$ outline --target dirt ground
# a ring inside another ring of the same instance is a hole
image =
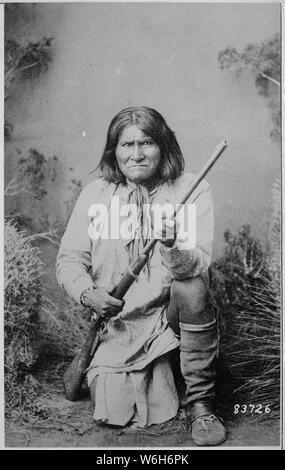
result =
[[[114,448],[157,448],[162,447],[167,448],[191,448],[196,446],[191,439],[185,418],[185,414],[182,409],[176,418],[166,423],[159,425],[155,425],[143,430],[134,430],[127,428],[114,428],[97,425],[92,418],[92,405],[87,395],[79,401],[72,403],[65,399],[61,378],[66,363],[52,363],[38,371],[37,378],[42,385],[42,391],[38,398],[41,405],[45,411],[45,418],[30,417],[32,419],[6,419],[5,442],[6,448],[99,448],[103,449]],[[280,433],[279,422],[275,420],[269,420],[265,421],[252,415],[236,415],[228,408],[219,414],[224,417],[224,423],[228,432],[228,440],[220,447],[250,447],[255,446],[262,447],[280,446]]]

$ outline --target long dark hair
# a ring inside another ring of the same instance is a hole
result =
[[[118,166],[115,152],[120,136],[125,128],[130,126],[135,125],[147,135],[153,139],[160,149],[162,160],[161,165],[159,165],[159,173],[161,182],[172,181],[182,174],[184,167],[184,159],[178,143],[173,131],[169,128],[161,114],[152,108],[144,107],[129,107],[119,112],[112,120],[108,129],[106,145],[100,162],[98,166],[104,179],[109,182],[125,184],[125,178]]]

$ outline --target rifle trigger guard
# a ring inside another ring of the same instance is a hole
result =
[[[100,336],[103,335],[104,335],[104,334],[107,330],[107,322],[104,320],[101,325],[100,328],[99,332]]]

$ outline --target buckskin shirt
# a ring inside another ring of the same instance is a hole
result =
[[[149,272],[143,270],[125,296],[125,305],[121,313],[108,321],[106,331],[95,353],[87,373],[89,387],[94,379],[96,384],[94,419],[115,425],[124,425],[131,422],[140,428],[172,419],[177,413],[179,405],[178,397],[167,353],[179,346],[179,340],[166,321],[166,311],[170,287],[173,279],[181,280],[207,272],[210,263],[213,237],[213,211],[211,194],[208,183],[204,181],[196,189],[186,204],[196,204],[196,247],[185,250],[180,247],[178,238],[170,249],[157,241],[149,262]],[[93,285],[110,291],[118,283],[128,264],[127,240],[92,236],[92,218],[90,214],[90,207],[95,204],[101,204],[110,211],[113,197],[119,197],[120,206],[127,202],[131,187],[109,183],[99,178],[85,187],[81,193],[73,211],[62,240],[57,259],[57,278],[60,285],[78,302],[83,290]],[[185,173],[173,182],[164,183],[156,194],[153,204],[179,204],[195,178],[193,174]]]

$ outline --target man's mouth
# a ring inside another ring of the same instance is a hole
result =
[[[133,165],[128,168],[145,168],[148,166],[146,165]]]

